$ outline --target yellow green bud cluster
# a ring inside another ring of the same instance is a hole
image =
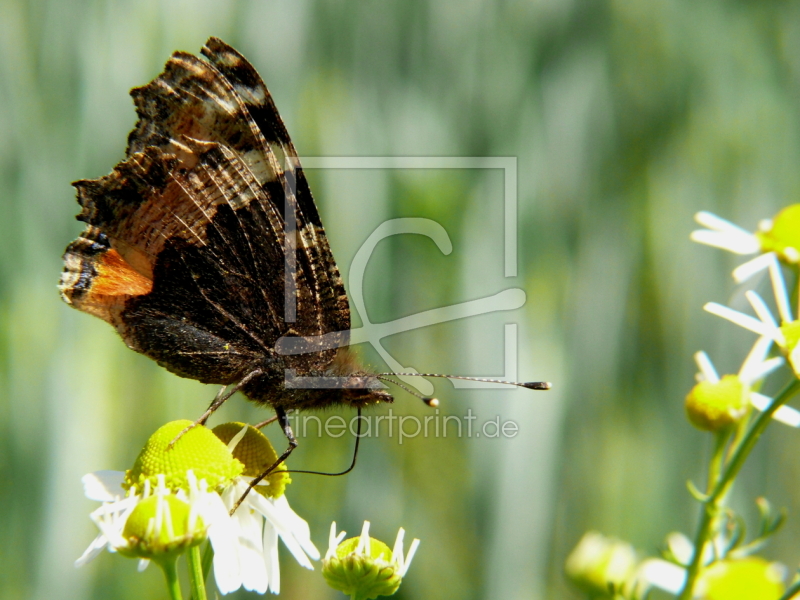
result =
[[[209,489],[214,489],[231,481],[243,472],[244,466],[239,460],[235,459],[225,444],[210,429],[199,425],[184,431],[194,423],[187,420],[178,420],[167,424],[158,429],[148,440],[135,462],[133,468],[127,471],[123,486],[127,489],[133,488],[140,494],[145,488],[146,481],[152,489],[157,485],[159,475],[163,475],[166,488],[173,490],[183,489],[189,491],[187,472],[191,469],[198,480],[206,480]]]
[[[358,549],[363,540],[360,536],[344,540],[337,548],[334,556],[330,556],[323,561],[322,573],[330,586],[357,599],[373,599],[379,596],[387,596],[395,593],[401,582],[400,566],[392,560],[392,552],[385,543],[370,537],[366,548]]]

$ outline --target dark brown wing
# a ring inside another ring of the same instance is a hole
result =
[[[140,120],[129,137],[128,159],[99,180],[75,182],[83,211],[78,218],[89,223],[88,231],[104,236],[108,250],[93,255],[72,244],[67,252],[61,292],[67,302],[112,322],[130,347],[151,357],[178,374],[208,382],[233,382],[256,366],[273,365],[276,375],[286,368],[295,368],[299,373],[323,371],[332,361],[335,349],[286,360],[274,355],[273,347],[277,338],[288,335],[311,336],[350,329],[348,302],[302,171],[302,193],[285,195],[289,179],[275,154],[296,155],[269,95],[253,68],[236,52],[213,38],[208,44],[218,50],[204,49],[215,64],[237,64],[240,71],[249,69],[256,82],[247,88],[240,78],[190,54],[175,52],[160,76],[146,86],[132,90]],[[113,309],[91,310],[106,278],[96,266],[110,250],[128,270],[153,285],[134,287],[115,297]],[[284,213],[286,202],[295,209],[298,232],[296,275],[296,321],[285,322],[284,275]],[[267,142],[263,130],[283,131],[280,141]],[[76,284],[86,272],[84,291],[73,293]],[[259,110],[259,122],[250,113]]]

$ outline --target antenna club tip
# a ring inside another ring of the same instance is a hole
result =
[[[429,397],[427,398],[423,398],[423,402],[430,407],[435,408],[439,407],[439,401],[437,398]]]
[[[523,387],[530,389],[539,390],[548,390],[552,388],[551,382],[527,382],[523,384]]]

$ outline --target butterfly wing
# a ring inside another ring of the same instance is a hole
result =
[[[269,368],[282,377],[284,368],[294,368],[300,373],[323,371],[335,357],[335,348],[296,357],[280,357],[274,353],[274,342],[281,336],[313,336],[340,330],[345,343],[350,326],[347,299],[301,167],[287,173],[277,156],[297,156],[267,89],[247,60],[214,37],[203,50],[209,61],[179,51],[170,58],[163,73],[148,85],[131,90],[140,120],[129,137],[128,157],[105,178],[75,182],[82,211],[78,218],[88,224],[85,233],[67,248],[61,286],[64,300],[113,324],[130,347],[149,356],[177,374],[206,382],[231,383],[256,367]],[[287,206],[296,221],[297,236],[286,236],[284,218]],[[287,247],[295,266],[287,288],[286,266]],[[131,282],[111,286],[124,270]],[[287,316],[287,290],[296,314]]]

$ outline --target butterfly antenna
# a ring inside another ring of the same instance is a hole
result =
[[[549,382],[517,382],[494,379],[440,374],[420,373],[379,373],[376,377],[380,379],[387,376],[409,376],[430,377],[452,379],[488,383],[492,383],[515,386],[535,390],[549,390],[553,385]]]
[[[294,470],[288,469],[283,472],[290,473],[299,473],[320,475],[329,476],[341,476],[346,474],[353,470],[356,464],[359,448],[361,436],[362,410],[359,406],[357,410],[357,428],[356,437],[352,461],[349,467],[343,471],[335,473],[321,472],[306,470]]]
[[[415,391],[403,384],[387,376],[396,374],[379,374],[375,378],[390,383],[397,386],[406,391],[410,394],[422,400],[427,405],[434,408],[439,407],[439,399],[432,397],[424,396]]]

